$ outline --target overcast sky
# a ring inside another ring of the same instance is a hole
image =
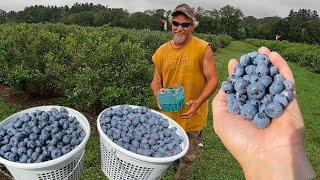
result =
[[[190,0],[186,1],[176,0],[108,0],[94,0],[90,1],[82,0],[0,0],[0,9],[8,11],[12,10],[16,11],[23,10],[26,6],[37,5],[55,5],[59,6],[68,5],[70,6],[77,2],[80,3],[93,2],[91,3],[106,5],[111,8],[123,8],[129,10],[129,12],[143,11],[146,9],[158,9],[162,8],[167,10],[172,9],[177,5],[182,3],[186,3],[193,7],[202,7],[206,9],[219,9],[224,6],[228,4],[234,7],[241,9],[245,16],[254,16],[259,18],[269,16],[275,16],[286,17],[289,13],[290,9],[297,10],[301,8],[309,9],[318,11],[318,14],[320,14],[320,0],[252,0]]]

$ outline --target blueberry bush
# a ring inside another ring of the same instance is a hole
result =
[[[150,102],[151,93],[149,89],[149,84],[152,77],[152,69],[151,56],[159,46],[172,38],[171,34],[158,31],[125,29],[121,28],[112,28],[108,26],[95,27],[69,26],[62,24],[4,24],[0,25],[0,64],[1,68],[0,77],[0,81],[8,85],[17,92],[22,92],[34,96],[62,98],[65,104],[82,110],[87,109],[95,109],[99,111],[106,107],[117,104],[123,104],[127,103],[139,105],[148,105]],[[195,35],[209,42],[214,50],[226,45],[228,41],[224,40],[220,42],[219,37],[214,35],[200,34]],[[223,39],[229,39],[224,34]]]
[[[305,67],[309,70],[316,73],[320,73],[320,46],[318,45],[311,45],[299,43],[290,43],[287,41],[274,41],[270,40],[250,39],[245,40],[249,43],[258,47],[263,46],[270,48],[270,50],[279,52],[287,61],[295,62],[296,63],[303,67]]]

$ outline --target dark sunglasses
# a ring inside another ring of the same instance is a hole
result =
[[[192,24],[189,22],[182,22],[180,23],[176,21],[172,21],[172,25],[178,27],[181,25],[181,26],[185,28],[190,26]]]

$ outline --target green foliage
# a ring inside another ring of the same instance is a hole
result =
[[[316,45],[310,45],[298,43],[290,43],[287,41],[277,41],[265,40],[251,39],[247,39],[246,41],[258,47],[263,46],[270,48],[270,50],[279,52],[286,60],[293,62],[295,62],[302,66],[307,67],[310,71],[318,73],[320,73],[320,46]]]
[[[220,34],[219,36],[218,34],[218,38],[221,44],[222,49],[223,48],[226,47],[231,43],[232,39],[232,37],[228,35],[224,34]]]
[[[12,25],[2,26],[1,31],[3,36],[2,41],[4,44],[4,49],[5,53],[2,58],[1,62],[4,68],[3,69],[4,73],[3,76],[4,82],[11,86],[18,91],[27,91],[31,94],[39,94],[43,95],[48,93],[50,89],[59,89],[59,81],[64,77],[65,53],[61,39],[59,34],[51,32],[41,26],[36,26],[36,27],[25,24],[19,24],[17,25]]]
[[[173,35],[164,32],[147,30],[137,30],[117,28],[112,28],[108,26],[96,27],[68,26],[61,24],[22,24],[9,24],[1,25],[0,34],[0,64],[2,68],[0,75],[0,81],[2,81],[18,92],[24,92],[31,95],[48,97],[52,96],[57,97],[63,97],[65,103],[81,109],[88,109],[93,108],[97,110],[107,106],[126,103],[141,105],[145,105],[149,103],[152,96],[149,86],[152,76],[152,70],[151,57],[160,45],[170,40]],[[231,38],[226,35],[217,36],[208,34],[195,34],[199,37],[211,43],[214,50],[220,47],[228,45]]]

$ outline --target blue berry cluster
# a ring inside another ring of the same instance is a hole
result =
[[[36,110],[36,111],[30,113],[26,113],[19,116],[12,122],[0,128],[0,156],[10,161],[24,163],[39,163],[55,159],[66,154],[75,148],[82,142],[86,135],[80,124],[75,117],[69,115],[68,110],[62,107],[59,109],[53,108],[49,111]]]
[[[145,107],[141,107],[133,108],[128,105],[121,105],[116,107],[107,108],[102,114],[100,118],[100,125],[103,132],[115,143],[125,149],[140,155],[151,157],[166,157],[173,156],[182,152],[181,144],[183,140],[181,136],[176,133],[177,127],[169,127],[169,123],[167,119],[163,118],[161,115],[154,113],[149,109]]]
[[[223,81],[221,88],[228,94],[226,99],[228,112],[235,114],[240,114],[244,119],[253,120],[253,124],[258,128],[265,128],[270,125],[272,118],[276,118],[280,116],[293,98],[293,90],[294,86],[293,82],[289,80],[285,80],[283,76],[279,72],[278,68],[271,63],[269,59],[265,54],[261,54],[257,52],[251,52],[241,56],[239,60],[239,63],[235,68],[234,74],[228,77],[227,81]]]

